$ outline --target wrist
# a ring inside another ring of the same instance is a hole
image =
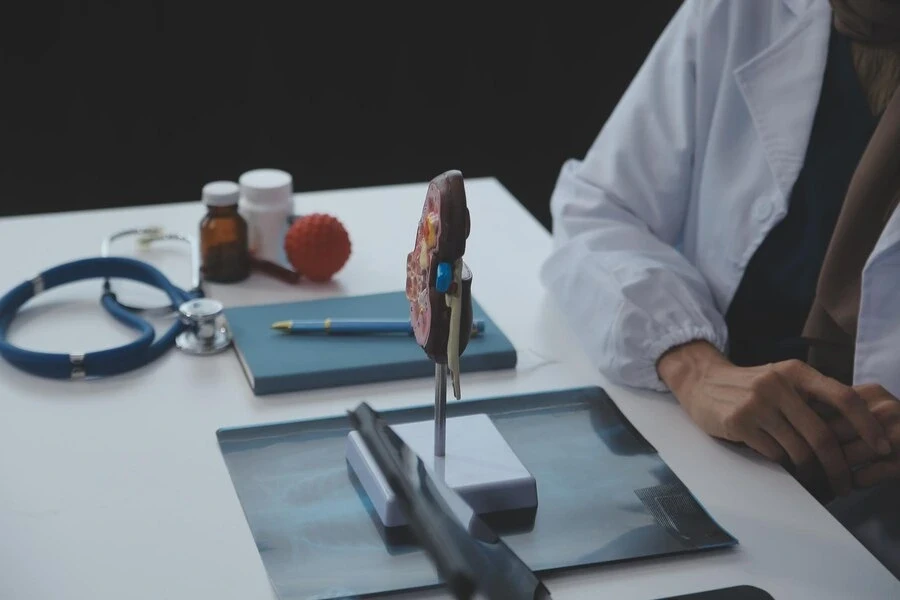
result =
[[[664,383],[677,397],[681,396],[684,390],[688,389],[706,373],[711,366],[718,364],[729,364],[728,360],[715,346],[704,340],[697,340],[671,348],[662,355],[657,362],[657,374]]]

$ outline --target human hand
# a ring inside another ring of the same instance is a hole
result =
[[[658,373],[693,420],[707,433],[718,438],[745,444],[773,461],[781,461],[787,456],[799,471],[808,471],[811,463],[818,461],[829,481],[833,494],[844,495],[851,491],[853,480],[851,470],[836,433],[812,407],[811,402],[816,401],[835,410],[846,423],[841,426],[859,439],[858,453],[863,447],[875,456],[884,456],[892,451],[883,426],[870,411],[868,405],[855,390],[821,374],[801,361],[790,361],[755,367],[737,367],[714,347],[706,342],[693,342],[666,353],[658,362]]]
[[[888,480],[900,478],[900,412],[900,401],[879,385],[865,384],[854,388],[867,404],[870,411],[883,427],[894,450],[889,456],[877,455],[858,435],[849,421],[842,417],[835,418],[829,425],[841,442],[843,452],[853,472],[853,483],[856,488],[868,488]]]

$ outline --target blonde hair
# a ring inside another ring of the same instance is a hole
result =
[[[856,71],[866,95],[873,114],[880,115],[885,109],[900,84],[900,49],[869,46],[854,42],[852,52]]]

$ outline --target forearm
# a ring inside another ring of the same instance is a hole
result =
[[[687,397],[688,390],[692,389],[708,372],[711,366],[717,365],[730,364],[726,356],[716,347],[704,340],[697,340],[672,348],[663,354],[657,362],[657,372],[660,378],[680,401]]]

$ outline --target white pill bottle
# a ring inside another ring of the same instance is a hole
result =
[[[248,224],[248,242],[250,253],[257,258],[284,265],[286,261],[284,242],[294,212],[292,176],[287,172],[276,169],[255,169],[243,173],[239,179],[240,192],[239,211]]]

